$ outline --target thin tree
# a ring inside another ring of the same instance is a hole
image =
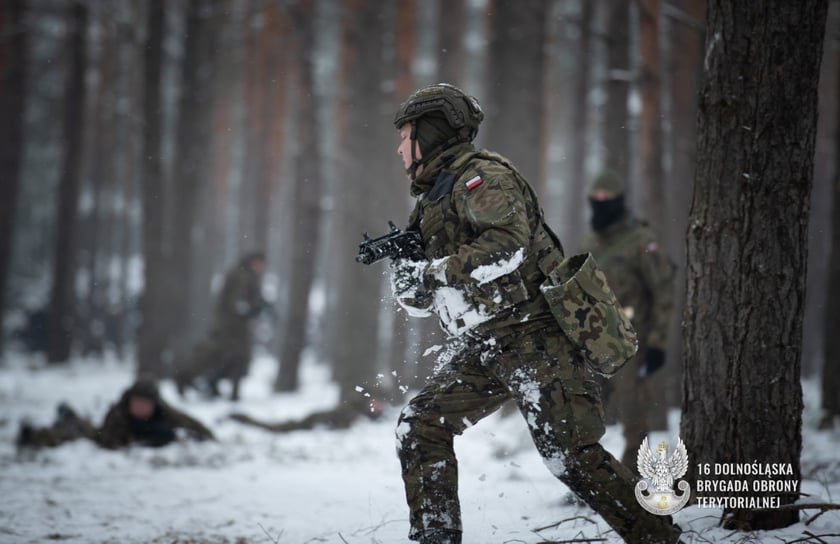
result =
[[[567,209],[571,219],[567,223],[569,228],[564,235],[564,242],[573,247],[577,245],[582,236],[581,227],[583,223],[584,195],[587,184],[585,164],[587,155],[589,127],[589,94],[591,89],[592,41],[592,25],[594,10],[593,3],[588,0],[582,0],[580,7],[578,51],[575,70],[571,130],[569,142],[569,165],[570,179],[569,205]]]
[[[297,153],[295,157],[294,205],[291,210],[293,218],[290,224],[289,240],[293,241],[290,254],[291,261],[285,334],[275,386],[276,391],[292,391],[298,388],[301,356],[307,343],[307,325],[309,321],[309,299],[315,274],[317,251],[322,221],[320,206],[322,175],[317,114],[318,110],[314,81],[315,69],[314,48],[316,31],[314,11],[315,7],[311,0],[297,0],[292,12],[294,23],[297,64]]]
[[[543,87],[547,4],[541,0],[492,0],[487,3],[491,6],[489,57],[492,64],[487,71],[486,96],[478,96],[484,106],[487,118],[478,136],[485,146],[502,153],[515,163],[525,177],[542,193],[546,183],[539,168],[542,163],[540,152],[544,118]]]
[[[189,0],[186,10],[186,32],[181,78],[182,91],[179,99],[175,143],[175,161],[173,171],[173,213],[168,222],[167,242],[169,242],[167,260],[168,265],[166,282],[168,311],[159,317],[165,318],[168,333],[165,357],[170,357],[185,350],[190,329],[189,322],[197,318],[192,310],[189,286],[192,280],[194,252],[193,235],[198,226],[199,195],[208,189],[208,168],[207,153],[212,147],[212,133],[215,63],[217,57],[218,21],[220,4],[212,0]]]
[[[665,77],[666,91],[669,95],[671,131],[666,141],[666,155],[670,157],[670,168],[666,176],[666,219],[665,240],[668,254],[677,266],[674,315],[681,315],[685,304],[685,229],[687,225],[696,156],[697,106],[702,70],[706,0],[681,0],[668,5],[669,37],[670,42],[667,73]],[[681,402],[680,384],[682,379],[682,367],[677,362],[682,360],[682,341],[680,331],[680,319],[673,319],[668,339],[667,364],[663,371],[653,376],[655,389],[665,392],[668,407],[678,407]]]
[[[141,163],[141,192],[143,215],[142,227],[143,279],[144,289],[140,302],[141,323],[138,330],[137,347],[138,372],[159,375],[162,371],[162,360],[166,342],[166,329],[160,316],[164,314],[166,295],[165,286],[166,264],[163,244],[165,219],[164,210],[165,186],[163,174],[161,139],[163,123],[161,84],[165,27],[164,0],[150,0],[147,4],[145,50],[143,61],[143,82],[142,115],[144,122],[142,126]]]
[[[660,233],[664,233],[665,197],[662,158],[663,145],[662,140],[662,102],[659,28],[660,0],[641,0],[639,4],[640,38],[640,89],[641,109],[639,117],[639,143],[642,207],[645,216]]]
[[[615,172],[624,180],[630,180],[629,151],[628,101],[630,81],[630,42],[629,37],[630,3],[623,0],[607,0],[607,26],[606,43],[608,75],[606,86],[606,98],[604,118],[604,130],[605,164],[606,168]]]
[[[438,8],[437,63],[437,81],[450,83],[463,88],[465,84],[464,61],[465,63],[464,39],[466,12],[465,0],[441,0]],[[467,88],[463,90],[470,92]]]
[[[818,79],[828,0],[763,0],[759,1],[713,0],[708,3],[705,68],[698,121],[697,169],[687,235],[687,303],[684,315],[685,370],[682,433],[693,467],[708,463],[785,463],[792,468],[791,480],[801,479],[800,462],[803,400],[800,381],[801,343],[807,255],[807,227],[815,145]],[[776,529],[799,521],[797,510],[725,509],[725,526],[743,530]],[[797,493],[778,493],[781,504],[790,504],[798,498]]]
[[[356,390],[357,386],[370,387],[376,373],[376,363],[381,353],[378,332],[382,279],[381,271],[358,265],[354,259],[362,231],[377,232],[377,223],[384,231],[388,211],[383,211],[383,191],[400,189],[387,184],[388,175],[383,171],[382,160],[393,160],[391,141],[383,142],[383,134],[392,135],[391,116],[382,113],[383,105],[389,103],[382,90],[384,9],[382,0],[345,0],[342,4],[342,52],[340,77],[346,91],[339,100],[337,125],[340,140],[342,181],[336,188],[337,197],[342,204],[339,211],[341,218],[336,224],[339,247],[333,256],[333,265],[341,269],[335,300],[329,308],[329,317],[336,321],[326,329],[334,332],[331,357],[336,380],[340,385],[342,402],[358,403],[364,399]]]
[[[0,6],[0,141],[5,142],[0,148],[0,177],[3,181],[0,185],[0,322],[5,312],[5,304],[11,261],[15,213],[21,181],[21,170],[23,151],[23,137],[27,68],[26,58],[28,35],[26,23],[27,10],[25,0],[13,0]],[[2,356],[4,335],[0,332],[0,356]]]
[[[71,354],[75,317],[76,254],[78,242],[78,225],[77,218],[82,150],[85,102],[84,76],[87,66],[86,34],[88,23],[88,8],[84,2],[73,2],[68,15],[67,38],[67,53],[69,57],[64,91],[63,146],[62,168],[59,183],[56,222],[55,248],[49,311],[47,360],[51,363],[67,362]]]

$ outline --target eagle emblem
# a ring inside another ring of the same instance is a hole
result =
[[[677,486],[682,493],[678,495],[674,492],[674,483],[686,473],[688,466],[688,455],[684,444],[681,439],[677,436],[677,445],[672,455],[668,457],[668,444],[664,441],[659,444],[655,453],[650,449],[647,437],[644,438],[637,455],[637,468],[643,479],[638,482],[635,487],[635,495],[642,507],[653,514],[662,515],[669,515],[683,508],[690,498],[690,485],[684,480],[679,480]]]

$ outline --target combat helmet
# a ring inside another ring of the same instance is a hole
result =
[[[413,177],[418,167],[431,159],[445,148],[458,142],[474,140],[484,116],[483,112],[477,100],[453,85],[444,82],[423,87],[411,94],[407,100],[400,105],[394,117],[394,125],[398,129],[407,123],[411,123],[411,144],[412,163],[407,172]],[[431,153],[425,154],[421,161],[416,160],[415,149],[417,137],[417,122],[422,117],[441,119],[451,128],[453,136],[442,143]]]

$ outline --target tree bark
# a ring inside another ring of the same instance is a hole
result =
[[[342,202],[340,219],[336,224],[340,246],[333,256],[334,263],[344,271],[339,277],[336,300],[329,308],[331,319],[335,319],[334,334],[332,359],[335,377],[340,387],[342,402],[360,402],[365,400],[356,390],[357,386],[370,387],[375,376],[377,362],[382,352],[378,332],[382,279],[382,271],[358,265],[354,260],[361,233],[368,230],[376,232],[378,222],[385,229],[387,216],[381,216],[379,210],[385,209],[383,191],[402,189],[383,183],[390,177],[382,165],[385,159],[393,160],[393,146],[383,144],[383,134],[393,134],[389,116],[376,115],[388,102],[380,84],[384,76],[382,64],[383,52],[382,31],[385,27],[382,2],[377,0],[345,0],[342,6],[343,12],[341,76],[346,90],[338,105],[342,179],[336,188],[337,197]]]
[[[442,0],[439,5],[437,47],[437,81],[450,83],[459,87],[469,93],[474,94],[474,92],[464,88],[465,82],[464,48],[466,8],[464,0]]]
[[[567,223],[569,228],[564,235],[564,241],[576,246],[582,238],[582,227],[584,223],[584,216],[583,212],[586,208],[586,191],[588,185],[585,166],[589,141],[589,95],[591,88],[590,76],[592,61],[592,22],[594,10],[593,1],[582,0],[580,6],[578,53],[576,61],[571,130],[569,137],[570,189],[567,209],[570,219]]]
[[[164,0],[150,0],[147,5],[147,22],[143,68],[144,73],[142,107],[143,122],[141,152],[142,159],[141,192],[143,214],[142,227],[143,278],[144,290],[140,300],[140,311],[142,320],[138,329],[137,346],[138,373],[159,376],[163,373],[163,355],[166,345],[166,331],[162,317],[165,313],[166,292],[165,288],[166,262],[164,251],[165,216],[164,209],[165,186],[163,175],[161,139],[163,122],[161,83],[165,26]]]
[[[486,116],[484,126],[479,129],[479,137],[485,146],[508,157],[534,186],[539,194],[544,193],[546,183],[541,174],[541,142],[544,133],[542,123],[544,117],[543,90],[545,31],[547,4],[541,0],[492,0],[491,35],[488,52],[493,65],[487,72],[486,98],[478,96],[484,107]]]
[[[679,15],[671,18],[669,73],[667,84],[671,107],[671,134],[668,140],[670,146],[671,168],[667,175],[666,245],[668,253],[677,265],[674,316],[682,315],[685,305],[685,231],[687,224],[696,161],[697,106],[703,62],[705,0],[680,0],[673,5],[679,10]],[[663,371],[653,376],[655,390],[665,391],[668,407],[680,407],[681,400],[682,367],[678,362],[683,360],[680,320],[675,318],[672,323],[668,339],[667,364]]]
[[[208,187],[207,153],[212,147],[212,130],[215,64],[217,54],[218,14],[215,10],[220,6],[213,0],[190,0],[187,5],[186,20],[186,36],[182,66],[182,91],[178,106],[175,150],[173,207],[174,211],[166,238],[170,241],[166,282],[168,307],[167,315],[167,358],[186,349],[189,337],[189,321],[195,319],[189,286],[192,279],[194,251],[194,232],[198,227],[197,217],[199,195]]]
[[[4,37],[0,43],[0,141],[5,142],[0,147],[0,179],[4,180],[0,185],[0,326],[2,323],[6,308],[6,295],[8,288],[8,280],[10,273],[15,222],[15,213],[21,182],[21,173],[23,149],[23,138],[27,69],[26,57],[28,37],[26,22],[27,13],[25,0],[12,0],[0,7],[0,36]],[[0,329],[0,358],[4,351],[4,335]]]
[[[322,220],[320,206],[322,179],[320,145],[320,133],[317,120],[318,104],[315,93],[314,76],[315,25],[314,6],[311,0],[298,0],[294,12],[297,58],[297,133],[298,142],[295,160],[294,204],[292,211],[294,217],[290,225],[289,239],[293,241],[290,255],[292,262],[286,318],[285,337],[279,363],[279,369],[275,385],[275,391],[293,391],[298,388],[301,356],[307,344],[307,325],[309,321],[309,299],[315,274],[315,267]]]
[[[605,132],[604,139],[606,168],[615,172],[625,183],[629,183],[630,177],[629,152],[628,99],[630,80],[630,42],[629,37],[630,3],[623,0],[607,0],[608,7],[606,45],[607,51],[608,74],[606,90],[607,94],[604,117]]]
[[[711,0],[708,5],[705,73],[698,120],[698,162],[687,237],[687,304],[684,316],[685,370],[682,432],[693,467],[703,463],[788,463],[794,470],[791,480],[800,479],[802,393],[800,382],[801,344],[807,250],[807,224],[815,142],[819,68],[828,0],[739,2],[735,0]],[[797,511],[725,510],[727,527],[745,530],[776,529],[799,521]],[[790,504],[799,497],[795,494],[780,494],[781,504]]]
[[[824,351],[822,377],[822,392],[821,405],[826,419],[832,419],[840,414],[840,335],[836,334],[837,326],[840,321],[840,92],[835,92],[836,109],[835,111],[836,121],[834,139],[834,172],[832,188],[833,205],[831,218],[832,229],[829,268],[827,281],[828,289],[824,326]],[[838,47],[837,58],[834,60],[838,87],[840,87],[840,47]]]
[[[665,204],[662,157],[662,99],[659,42],[659,17],[660,9],[659,0],[641,0],[639,4],[640,10],[640,59],[641,63],[640,84],[641,110],[639,120],[639,148],[641,173],[642,203],[643,216],[650,221],[660,234],[666,233],[664,217]]]
[[[70,59],[66,73],[63,128],[63,157],[58,196],[58,208],[56,216],[56,243],[50,299],[48,333],[49,341],[47,360],[51,363],[67,362],[71,354],[75,321],[75,305],[76,255],[78,243],[78,227],[77,216],[82,150],[85,97],[84,77],[87,66],[87,53],[85,40],[88,21],[88,10],[84,2],[77,2],[72,4],[68,22],[68,50]]]

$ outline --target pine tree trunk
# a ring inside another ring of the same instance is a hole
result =
[[[542,121],[544,117],[543,98],[543,87],[545,32],[547,10],[546,3],[541,0],[494,0],[489,3],[494,11],[491,20],[491,37],[488,53],[492,63],[487,72],[486,98],[478,96],[485,109],[486,118],[478,137],[483,145],[506,156],[514,163],[540,194],[544,193],[545,183],[540,171],[541,159],[540,152],[543,133]]]
[[[141,323],[138,330],[137,349],[138,373],[160,376],[163,370],[163,355],[166,344],[166,330],[161,318],[164,312],[166,297],[165,285],[166,263],[163,249],[165,226],[164,201],[165,189],[161,151],[161,143],[163,122],[161,85],[165,26],[164,0],[150,0],[147,5],[147,23],[143,69],[144,73],[142,107],[143,125],[141,151],[142,162],[141,191],[143,213],[142,226],[143,279],[144,289],[140,302]]]
[[[12,244],[15,222],[15,210],[19,195],[23,147],[23,135],[27,71],[26,53],[27,49],[26,5],[24,0],[13,0],[0,7],[0,81],[0,141],[5,142],[0,147],[0,177],[3,181],[0,185],[0,325],[5,314],[9,275],[11,266]],[[0,329],[0,356],[2,358],[4,335]]]
[[[84,76],[87,67],[86,34],[88,19],[88,10],[83,2],[72,3],[68,24],[68,50],[70,57],[65,86],[63,130],[63,164],[59,183],[58,208],[56,219],[56,244],[50,300],[48,333],[49,339],[47,358],[50,363],[67,362],[71,354],[75,321],[76,254],[78,245],[78,224],[77,217],[82,149],[85,96]]]
[[[659,38],[659,0],[643,0],[639,2],[640,14],[640,50],[641,60],[640,87],[641,109],[639,119],[639,143],[642,207],[642,215],[656,227],[660,233],[666,232],[664,219],[665,195],[663,178],[662,151],[662,113]]]
[[[582,238],[582,228],[584,224],[584,214],[586,199],[585,195],[588,185],[585,166],[589,141],[589,109],[588,101],[591,88],[590,78],[592,61],[592,23],[594,7],[590,0],[581,0],[580,9],[578,52],[576,62],[572,117],[569,151],[570,177],[570,191],[567,212],[571,218],[567,222],[569,229],[564,234],[563,242],[574,248]]]
[[[187,349],[191,320],[195,320],[189,286],[192,280],[194,252],[193,235],[198,226],[199,195],[208,188],[207,152],[212,148],[212,129],[215,62],[217,56],[218,10],[221,6],[212,0],[189,0],[186,12],[186,35],[182,68],[182,93],[178,105],[175,159],[173,171],[173,213],[167,238],[171,241],[171,252],[168,256],[169,267],[165,284],[168,293],[167,330],[167,357]]]
[[[670,96],[672,128],[671,135],[668,139],[670,143],[671,168],[668,174],[666,240],[668,254],[677,265],[675,303],[673,311],[675,316],[681,315],[685,306],[685,231],[687,224],[696,158],[697,110],[697,100],[702,72],[705,11],[705,0],[681,0],[673,4],[680,10],[680,17],[671,21],[668,91]],[[666,405],[677,408],[681,403],[682,366],[678,363],[683,360],[680,319],[674,318],[672,322],[668,340],[666,360],[669,362],[662,371],[653,376],[655,390],[666,392]]]
[[[302,354],[307,344],[307,326],[309,322],[309,299],[315,274],[315,267],[322,220],[320,206],[322,179],[320,145],[317,115],[318,109],[315,95],[314,76],[315,25],[314,6],[311,0],[298,0],[295,10],[294,26],[297,37],[297,124],[298,147],[295,162],[296,167],[293,214],[289,236],[293,242],[290,255],[292,262],[285,330],[275,390],[280,391],[295,391],[299,385],[299,372]]]
[[[630,3],[623,0],[608,0],[607,31],[606,39],[608,71],[607,91],[604,126],[605,164],[607,168],[617,173],[620,178],[629,182],[630,176],[629,153],[628,98],[630,79],[630,45],[629,35]]]
[[[687,307],[684,315],[685,369],[682,432],[692,463],[786,463],[793,467],[792,480],[800,479],[802,393],[800,383],[800,362],[807,251],[807,223],[816,133],[817,89],[827,0],[740,2],[736,0],[714,0],[708,3],[705,74],[698,121],[698,163],[687,237]],[[726,526],[737,529],[774,529],[798,522],[798,511],[758,511],[738,509],[726,511]],[[781,504],[790,504],[799,497],[795,494],[780,494]]]
[[[454,84],[469,94],[474,94],[478,92],[463,88],[465,84],[464,48],[466,8],[464,0],[442,0],[438,8],[439,12],[437,59],[438,65],[437,81]]]
[[[834,158],[834,172],[832,189],[833,205],[831,218],[832,228],[830,259],[827,282],[828,290],[824,326],[824,350],[822,380],[822,406],[825,416],[829,418],[840,416],[840,336],[836,333],[840,317],[840,91],[835,94],[836,106],[836,120],[834,140],[835,147]],[[838,86],[840,88],[840,49],[839,47],[835,64]]]
[[[393,160],[393,148],[382,143],[382,134],[393,134],[392,127],[378,125],[383,116],[372,115],[387,103],[380,83],[384,75],[381,61],[383,54],[382,32],[385,26],[381,0],[344,0],[343,7],[341,78],[347,89],[339,105],[339,130],[342,179],[335,189],[341,203],[341,218],[336,224],[340,246],[333,257],[337,266],[341,267],[336,300],[330,308],[330,317],[335,320],[332,358],[335,377],[340,386],[342,402],[359,402],[365,399],[354,389],[360,385],[364,387],[374,379],[381,346],[378,338],[381,291],[383,277],[381,269],[359,265],[354,260],[362,231],[378,232],[387,227],[382,213],[392,213],[383,207],[383,191],[400,188],[386,186],[382,165],[384,159]],[[381,227],[377,226],[376,218],[381,218]]]

